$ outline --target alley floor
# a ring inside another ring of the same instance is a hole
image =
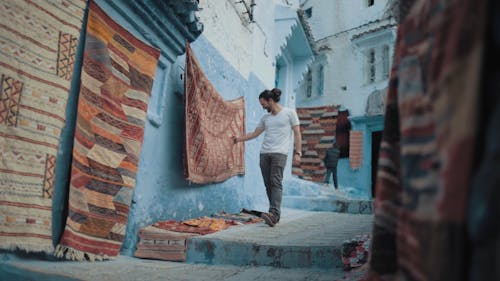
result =
[[[271,228],[262,223],[238,226],[213,234],[205,236],[192,245],[211,243],[210,252],[204,252],[202,247],[196,251],[188,249],[187,262],[173,262],[142,259],[126,256],[120,256],[114,260],[99,262],[49,261],[32,257],[21,256],[8,252],[0,252],[0,280],[122,280],[126,281],[139,280],[311,280],[359,280],[365,271],[363,267],[349,271],[343,271],[340,253],[343,242],[358,235],[369,234],[373,220],[371,215],[352,214],[328,212],[316,212],[288,209],[283,212],[282,221],[276,227]],[[270,252],[274,254],[272,262],[267,261]],[[268,255],[261,255],[262,251]]]
[[[111,261],[91,263],[75,262],[56,262],[33,260],[1,261],[0,266],[0,280],[25,281],[70,281],[74,280],[125,281],[150,281],[199,280],[220,281],[281,280],[312,280],[324,281],[333,280],[359,280],[363,275],[366,269],[362,268],[344,272],[340,269],[321,270],[308,268],[300,268],[288,269],[265,266],[208,265],[139,259],[131,257],[121,256],[115,260]]]

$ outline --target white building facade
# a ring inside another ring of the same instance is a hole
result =
[[[301,6],[312,29],[317,50],[317,54],[314,62],[310,67],[298,90],[297,107],[311,107],[327,105],[339,106],[339,110],[348,110],[352,131],[362,131],[362,159],[360,167],[352,168],[349,164],[349,159],[343,157],[339,162],[338,172],[340,185],[355,188],[361,193],[371,197],[373,193],[374,176],[378,154],[378,145],[383,127],[383,118],[384,100],[389,78],[396,36],[396,20],[388,11],[391,0],[301,0]]]

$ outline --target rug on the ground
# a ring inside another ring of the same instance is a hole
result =
[[[163,229],[176,232],[192,233],[196,233],[201,235],[205,235],[223,230],[235,225],[240,225],[232,220],[221,219],[217,218],[201,217],[199,218],[192,219],[181,221],[170,220],[164,221],[160,221],[153,224],[153,226]]]
[[[185,88],[185,120],[186,124],[185,137],[185,178],[194,183],[203,184],[223,181],[235,175],[240,175],[245,173],[244,158],[244,142],[233,144],[231,137],[243,135],[245,131],[245,103],[243,97],[225,102],[205,75],[190,46],[186,43]]]
[[[80,0],[69,1],[66,5],[47,0],[31,1],[5,0],[0,2],[0,187],[0,249],[20,249],[30,252],[42,252],[51,253],[54,249],[52,239],[52,203],[57,153],[62,129],[65,125],[67,99],[70,91],[76,51],[80,34],[86,1]]]
[[[215,214],[212,214],[211,217],[220,219],[231,220],[237,223],[238,224],[250,224],[254,223],[263,222],[263,219],[259,217],[261,216],[254,213],[249,213],[241,211],[241,212],[237,214],[227,213],[223,211]]]
[[[186,252],[189,239],[193,237],[214,233],[234,226],[262,222],[263,220],[255,215],[241,212],[237,214],[233,214],[224,212],[220,212],[207,217],[202,217],[180,221],[170,220],[160,221],[139,230],[139,239],[134,256],[142,258],[176,261],[184,261],[186,258]]]
[[[57,256],[75,260],[84,260],[107,259],[118,255],[124,237],[130,204],[134,189],[139,155],[142,145],[147,108],[156,68],[159,51],[139,40],[109,17],[94,2],[90,2],[79,102],[78,107],[69,196],[69,212],[65,229],[56,251]]]
[[[342,246],[341,255],[342,253],[342,261],[344,270],[350,270],[353,268],[359,267],[367,263],[369,256],[369,249],[371,240],[370,235],[357,235],[349,240],[343,241]]]
[[[302,155],[300,163],[293,163],[292,173],[303,179],[318,182],[323,182],[326,172],[323,160],[327,149],[332,147],[336,129],[338,110],[336,106],[324,106],[320,107],[297,108],[297,112],[300,122],[300,126],[302,138]]]

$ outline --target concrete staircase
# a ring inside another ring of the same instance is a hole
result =
[[[245,265],[266,266],[285,268],[342,268],[341,250],[343,242],[359,235],[371,233],[373,219],[372,215],[326,212],[315,212],[292,209],[284,209],[280,223],[274,227],[270,227],[263,223],[238,226],[212,234],[194,238],[189,241],[186,262],[191,263],[201,263],[217,265],[228,264],[241,266]]]
[[[283,197],[282,203],[283,207],[303,210],[316,211],[322,211],[346,213],[357,214],[373,214],[373,203],[369,196],[352,187],[345,187],[341,186],[337,191],[333,186],[326,187],[322,184],[303,180],[296,178],[292,178],[284,181]]]

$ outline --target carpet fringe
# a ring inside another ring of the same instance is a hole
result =
[[[14,251],[19,250],[24,251],[27,253],[38,253],[42,252],[47,254],[51,254],[54,250],[52,243],[46,245],[26,244],[14,244],[4,245],[0,246],[0,249],[2,249],[10,251]]]
[[[54,251],[54,255],[59,258],[64,258],[68,260],[83,261],[88,261],[92,262],[96,261],[111,260],[115,258],[104,254],[100,254],[88,253],[83,251],[77,250],[73,248],[62,245],[58,245]]]

